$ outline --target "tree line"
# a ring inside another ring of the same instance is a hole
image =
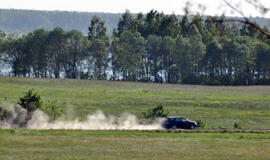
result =
[[[120,17],[117,27],[113,32],[113,36],[109,36],[106,32],[105,22],[95,15],[90,22],[87,37],[77,30],[65,31],[58,27],[52,30],[38,29],[26,35],[18,37],[2,33],[0,38],[1,62],[6,65],[8,65],[12,68],[11,75],[16,76],[42,78],[59,78],[113,80],[153,82],[196,84],[223,85],[241,85],[270,84],[270,52],[269,39],[255,28],[247,24],[243,25],[239,23],[231,21],[226,21],[224,16],[218,17],[202,17],[199,15],[195,15],[191,18],[185,14],[180,20],[175,14],[168,15],[152,10],[145,15],[141,14],[134,15],[127,11]],[[265,26],[263,31],[268,32],[268,30]]]

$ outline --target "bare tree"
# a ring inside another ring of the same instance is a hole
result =
[[[240,6],[240,4],[233,4],[232,1],[224,0],[222,1],[227,5],[225,6],[230,8],[232,12],[238,13],[242,18],[237,18],[225,17],[225,13],[220,17],[224,17],[222,18],[213,18],[211,19],[213,23],[218,23],[229,22],[233,23],[236,22],[249,25],[257,30],[262,34],[265,35],[269,40],[270,38],[270,33],[266,32],[263,28],[254,21],[252,21],[250,17],[246,16]],[[260,0],[242,0],[242,2],[246,2],[248,4],[252,6],[258,11],[259,11],[262,16],[270,12],[270,8],[266,7]],[[192,13],[191,9],[194,4],[187,2],[185,7],[184,10],[185,14],[192,14]],[[202,4],[197,4],[197,8],[196,9],[200,11],[196,13],[203,15],[203,13],[206,9],[208,7]]]
[[[231,9],[239,14],[243,17],[242,19],[238,19],[228,18],[220,20],[216,20],[219,22],[225,21],[234,22],[238,22],[249,25],[254,28],[261,32],[264,35],[269,39],[270,39],[270,33],[266,32],[263,28],[256,23],[251,21],[250,18],[247,17],[242,10],[238,8],[231,3],[230,4],[227,0],[223,0],[226,5],[231,8]],[[261,0],[245,0],[247,3],[253,6],[258,10],[259,10],[261,14],[267,14],[265,13],[269,12],[270,8],[266,8],[260,1]]]

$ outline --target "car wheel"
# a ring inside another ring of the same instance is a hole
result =
[[[173,125],[170,129],[174,130],[178,128],[174,125],[174,127]]]
[[[192,125],[191,124],[190,129],[195,129],[195,127],[196,126]]]

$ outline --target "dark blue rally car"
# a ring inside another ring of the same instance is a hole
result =
[[[190,121],[189,119],[181,117],[171,117],[167,118],[163,121],[162,126],[167,129],[195,129],[197,127],[197,123],[193,121]]]

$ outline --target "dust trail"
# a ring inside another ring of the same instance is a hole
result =
[[[92,130],[153,130],[162,129],[161,122],[162,124],[162,119],[158,119],[151,123],[143,123],[138,120],[135,115],[127,113],[122,113],[119,117],[113,116],[107,116],[101,111],[97,111],[93,114],[88,115],[86,121],[72,120],[74,121],[68,120],[58,120],[51,123],[47,115],[41,111],[37,110],[30,116],[25,116],[28,114],[19,106],[14,107],[10,112],[11,115],[10,118],[4,121],[0,121],[0,128],[17,128],[40,129],[69,129]]]
[[[71,129],[92,130],[150,130],[161,129],[161,120],[157,120],[154,122],[150,124],[140,124],[136,117],[136,116],[133,115],[128,113],[123,113],[120,117],[110,116],[105,116],[103,112],[101,111],[97,111],[96,113],[87,116],[87,120],[83,121],[77,121],[79,120],[71,121],[56,121],[51,123],[48,121],[48,117],[42,112],[40,111],[36,111],[33,115],[31,120],[27,123],[27,128],[32,129]]]
[[[2,129],[17,128],[21,128],[27,124],[28,116],[27,110],[26,110],[19,105],[11,106],[13,105],[6,104],[7,107],[3,107],[6,110],[1,110],[0,115],[0,128]],[[0,106],[1,107],[3,106]]]

